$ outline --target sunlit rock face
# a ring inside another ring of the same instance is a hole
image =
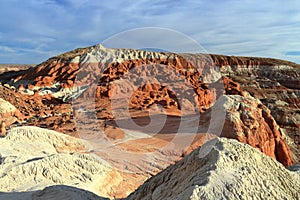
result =
[[[175,164],[170,166],[158,174],[147,181],[128,197],[128,199],[209,199],[269,199],[299,199],[300,195],[298,189],[300,185],[299,172],[291,171],[285,168],[275,160],[246,144],[239,143],[235,140],[223,138],[219,138],[210,141],[201,147],[197,149]]]

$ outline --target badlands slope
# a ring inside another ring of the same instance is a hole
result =
[[[290,181],[294,181],[297,173],[287,171],[283,166],[291,166],[300,161],[299,141],[300,123],[300,94],[299,90],[300,68],[297,64],[275,59],[196,54],[182,54],[164,53],[127,49],[109,49],[99,45],[78,49],[52,58],[34,67],[16,72],[5,72],[1,74],[0,105],[1,134],[6,136],[0,140],[1,156],[0,173],[2,197],[10,198],[14,195],[34,195],[51,195],[66,191],[66,198],[73,198],[72,195],[91,195],[91,200],[98,195],[102,197],[117,198],[126,197],[151,177],[159,177],[163,174],[172,177],[173,184],[166,179],[158,181],[162,188],[150,180],[143,186],[150,194],[137,190],[130,198],[148,198],[157,186],[167,198],[173,199],[178,194],[185,198],[190,197],[190,191],[195,191],[195,198],[205,197],[212,199],[228,196],[238,199],[237,193],[242,192],[248,197],[253,189],[248,183],[258,186],[262,192],[268,187],[285,193],[296,199],[295,191],[290,185]],[[218,136],[235,139],[250,146],[240,144],[231,140],[221,139],[214,148],[220,153],[209,153],[205,158],[206,162],[221,168],[202,168],[203,159],[197,167],[200,171],[192,170],[197,160],[196,153],[189,154],[207,141]],[[228,192],[231,187],[227,180],[217,182],[216,188],[208,181],[210,186],[198,182],[199,177],[207,177],[215,183],[217,175],[209,176],[210,172],[221,176],[228,173],[228,178],[234,182],[232,197]],[[191,177],[185,180],[192,187],[181,190],[180,180],[186,178],[175,173],[177,168]],[[262,159],[275,175],[275,183],[285,185],[280,187],[268,182],[270,176]],[[232,152],[239,160],[230,160],[225,152]],[[243,161],[244,152],[246,157],[252,153],[258,156]],[[272,197],[273,193],[261,192],[262,197]],[[255,174],[243,171],[247,164]],[[241,181],[237,180],[243,172],[247,179]],[[266,184],[256,177],[255,173],[266,179]],[[229,173],[230,169],[238,171],[236,177]],[[66,185],[71,187],[60,186],[43,189],[52,185]],[[172,194],[168,193],[173,187],[178,189]],[[177,163],[183,163],[186,168],[182,169]],[[218,195],[213,197],[210,189]],[[159,198],[154,194],[153,199]],[[240,152],[234,152],[246,148]]]

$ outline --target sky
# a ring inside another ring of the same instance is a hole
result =
[[[0,0],[0,63],[15,63],[38,64],[51,57],[76,48],[89,46],[101,43],[107,39],[121,32],[137,28],[156,27],[173,30],[183,34],[193,39],[209,53],[231,55],[253,56],[278,58],[300,63],[300,1],[294,0],[190,0],[183,1],[165,0],[131,0],[123,1],[112,0],[108,1],[84,0]]]

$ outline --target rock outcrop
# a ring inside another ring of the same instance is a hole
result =
[[[241,142],[248,144],[264,153],[269,156],[273,157],[286,166],[292,165],[293,161],[289,146],[285,142],[280,132],[279,127],[274,119],[271,114],[270,110],[257,99],[250,96],[245,97],[238,95],[227,95],[221,97],[215,104],[216,107],[225,108],[226,116],[224,126],[221,135],[223,137],[236,139]]]
[[[290,199],[299,199],[300,176],[299,172],[293,172],[286,169],[275,160],[262,154],[262,153],[246,144],[240,143],[234,140],[222,138],[223,139],[215,139],[207,143],[184,158],[147,181],[128,197],[128,199],[195,199]]]

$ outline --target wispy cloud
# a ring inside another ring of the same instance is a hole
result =
[[[110,36],[129,29],[153,26],[173,29],[192,37],[208,51],[214,53],[236,55],[248,55],[274,57],[291,60],[300,63],[299,56],[287,52],[299,51],[300,41],[300,1],[286,1],[276,0],[272,1],[264,0],[245,1],[235,0],[221,1],[199,0],[177,1],[163,0],[119,1],[115,0],[107,1],[79,0],[47,0],[43,1],[35,0],[22,1],[18,0],[10,1],[0,1],[0,53],[0,63],[11,62],[23,62],[38,63],[56,54],[76,48],[100,43]]]
[[[15,53],[16,51],[12,48],[5,46],[0,46],[0,52],[3,53]]]

